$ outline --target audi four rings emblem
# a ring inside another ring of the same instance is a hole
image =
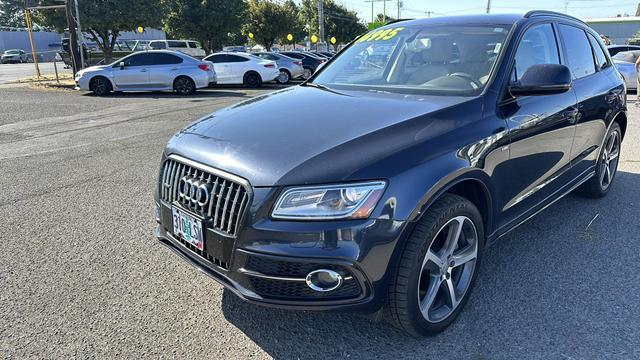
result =
[[[179,182],[179,197],[184,200],[200,206],[205,206],[208,202],[210,198],[210,190],[209,186],[206,182],[193,178],[189,176],[183,176]]]

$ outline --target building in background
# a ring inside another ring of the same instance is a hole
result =
[[[587,24],[597,32],[606,36],[611,40],[612,44],[616,44],[620,45],[627,44],[629,40],[635,38],[639,30],[640,32],[640,17],[636,16],[629,16],[627,17],[615,17],[611,18],[589,19],[584,20]]]
[[[34,44],[39,61],[52,61],[56,54],[61,48],[61,35],[55,32],[39,31],[34,31],[33,36]],[[24,50],[26,53],[31,54],[31,48],[27,31],[0,31],[0,53],[6,51],[4,50],[16,49]]]

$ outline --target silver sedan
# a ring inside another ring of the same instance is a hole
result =
[[[640,55],[639,49],[634,51],[627,51],[618,53],[612,57],[614,64],[620,73],[623,75],[627,89],[630,90],[637,90],[638,74],[635,65],[635,63]]]
[[[266,60],[270,60],[275,61],[280,73],[277,79],[278,83],[282,84],[286,84],[292,79],[296,79],[302,77],[304,73],[304,69],[301,60],[291,58],[287,56],[281,54],[270,52],[261,52],[259,53],[255,53],[254,55]]]
[[[188,55],[179,52],[167,50],[151,50],[131,54],[109,65],[95,66],[84,69],[77,73],[75,79],[77,89],[81,90],[90,91],[99,96],[107,94],[112,91],[175,91],[180,94],[185,95],[194,93],[197,89],[206,87],[216,82],[216,74],[211,62],[198,60]]]

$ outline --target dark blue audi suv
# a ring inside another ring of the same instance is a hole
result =
[[[394,325],[411,335],[430,335],[445,329],[456,317],[469,298],[486,247],[563,196],[574,191],[589,198],[603,197],[612,189],[627,123],[625,86],[598,35],[579,19],[551,12],[535,11],[522,15],[490,15],[431,18],[392,23],[359,37],[303,84],[253,98],[201,118],[177,133],[163,151],[156,198],[157,239],[241,298],[254,304],[309,310],[348,310],[383,314]]]

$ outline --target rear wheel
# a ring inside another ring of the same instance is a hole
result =
[[[390,287],[389,299],[387,315],[392,324],[407,333],[414,336],[433,335],[442,331],[453,322],[466,303],[474,284],[484,242],[484,230],[481,216],[475,205],[465,198],[451,194],[444,194],[430,209],[417,224],[403,251],[399,265]]]
[[[89,86],[90,90],[97,96],[104,96],[110,93],[112,89],[111,84],[109,80],[103,77],[99,76],[92,79]]]
[[[289,72],[287,70],[283,69],[281,69],[279,74],[277,78],[278,83],[281,84],[285,84],[289,83],[291,77]]]
[[[262,84],[262,80],[259,74],[251,72],[244,75],[244,84],[250,86],[248,87],[256,88],[261,86]]]
[[[313,74],[313,70],[311,68],[305,67],[304,66],[303,73],[303,79],[306,80],[310,78]]]
[[[174,89],[178,94],[183,95],[190,95],[196,92],[196,88],[195,84],[192,79],[186,76],[180,76],[174,80]]]
[[[612,186],[614,181],[618,166],[621,147],[622,134],[621,129],[618,123],[613,123],[606,137],[602,148],[601,148],[596,167],[595,175],[581,186],[577,189],[577,194],[587,197],[594,198],[604,197],[608,193]]]

